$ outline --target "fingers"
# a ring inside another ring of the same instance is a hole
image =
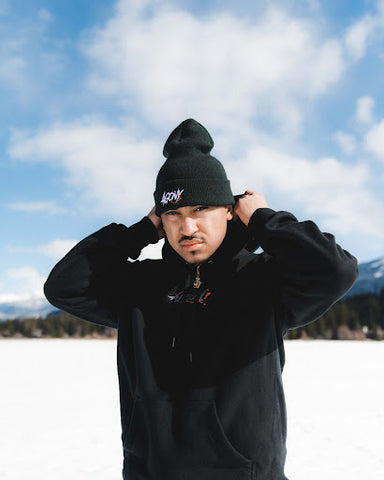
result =
[[[247,189],[241,197],[250,196],[255,195],[257,193],[251,190]]]
[[[265,199],[262,194],[261,194],[249,189],[247,189],[240,197],[237,202],[234,209],[235,215],[235,219],[238,218],[247,226],[253,213],[259,208],[264,208],[268,207]]]

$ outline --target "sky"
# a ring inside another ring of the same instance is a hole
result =
[[[164,161],[162,147],[170,132],[184,119],[193,117],[207,128],[216,142],[212,154],[224,163],[235,195],[249,188],[263,194],[272,209],[293,212],[300,221],[310,219],[316,222],[322,231],[334,233],[337,242],[363,262],[384,256],[384,91],[384,0],[275,0],[245,1],[147,0],[0,0],[0,302],[42,300],[42,284],[55,263],[79,240],[112,221],[131,225],[151,211],[156,174]]]

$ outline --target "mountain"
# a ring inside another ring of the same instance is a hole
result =
[[[365,293],[379,293],[384,287],[384,257],[368,262],[359,264],[359,268],[360,272],[359,276],[357,280],[349,292],[344,296],[347,297],[358,294]]]
[[[10,299],[7,301],[0,302],[0,321],[8,319],[24,318],[29,317],[44,317],[54,309],[54,307],[48,303],[44,297],[33,296],[29,295],[19,299]]]

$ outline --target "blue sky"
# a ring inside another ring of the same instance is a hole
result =
[[[0,301],[39,301],[42,297],[42,284],[52,266],[75,242],[111,221],[132,224],[148,212],[152,205],[155,176],[162,163],[162,146],[171,129],[190,116],[205,124],[216,142],[213,154],[224,163],[236,194],[249,188],[262,192],[273,209],[292,211],[300,220],[313,219],[322,230],[334,233],[339,243],[363,262],[384,256],[384,110],[383,106],[384,54],[384,1],[320,1],[316,0],[272,1],[102,0],[76,1],[0,0],[0,183]]]

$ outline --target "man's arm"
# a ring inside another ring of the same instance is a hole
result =
[[[81,241],[53,268],[44,286],[45,295],[52,305],[79,317],[101,325],[117,327],[117,315],[122,305],[134,301],[140,272],[139,268],[140,262],[128,262],[126,258],[137,259],[144,247],[151,243],[156,243],[159,239],[158,231],[148,217],[144,217],[141,221],[128,228],[121,224],[113,223],[92,234]]]
[[[275,271],[278,294],[286,312],[286,323],[282,326],[284,330],[302,326],[318,318],[348,291],[358,276],[358,268],[356,259],[336,243],[334,236],[328,233],[322,233],[314,222],[310,221],[299,222],[293,215],[287,212],[277,212],[269,208],[263,196],[248,190],[235,206],[235,213],[249,229],[254,237],[258,239],[264,251],[271,256]]]

